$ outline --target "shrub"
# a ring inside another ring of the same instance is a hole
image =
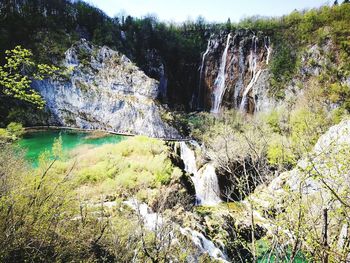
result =
[[[291,132],[290,134],[295,153],[300,157],[302,156],[302,153],[308,152],[316,142],[320,135],[326,131],[330,124],[326,114],[323,110],[318,111],[314,112],[309,109],[305,108],[301,108],[291,112],[290,120],[290,126]]]
[[[267,113],[266,120],[268,124],[272,130],[272,131],[277,133],[281,133],[280,120],[280,116],[278,111],[276,110],[272,110],[268,115]]]
[[[169,184],[173,178],[179,179],[179,171],[173,165],[168,157],[168,149],[163,141],[142,136],[131,137],[117,144],[104,145],[84,152],[78,153],[77,158],[79,158],[75,172],[76,176],[76,186],[86,185],[91,188],[95,188],[99,193],[101,188],[106,188],[106,182],[113,182],[114,190],[108,187],[107,195],[124,194],[131,192],[136,193],[138,190],[146,188],[155,188],[161,185]]]
[[[10,139],[11,137],[9,134],[9,133],[6,129],[0,128],[0,142],[2,141],[6,141]]]
[[[281,136],[276,137],[273,141],[269,143],[267,151],[267,157],[270,164],[274,166],[281,166],[289,168],[296,164],[296,156],[294,155],[286,138]]]
[[[9,134],[16,139],[21,137],[22,136],[24,132],[24,128],[23,128],[22,124],[14,122],[12,122],[7,125],[6,129]]]

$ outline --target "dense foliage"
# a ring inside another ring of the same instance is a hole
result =
[[[32,79],[41,80],[45,77],[50,76],[59,69],[55,66],[51,66],[44,64],[34,64],[31,51],[24,49],[20,46],[16,46],[13,50],[6,50],[6,62],[4,66],[0,66],[0,96],[9,96],[22,101],[28,102],[35,105],[40,109],[43,109],[45,103],[38,92],[32,89],[31,86]]]
[[[40,166],[34,169],[25,162],[20,150],[9,144],[1,144],[0,159],[0,221],[2,226],[0,230],[0,262],[58,262],[62,261],[69,262],[129,262],[133,260],[137,262],[164,262],[184,258],[194,251],[192,242],[184,237],[179,236],[178,243],[170,242],[177,230],[174,224],[163,223],[155,232],[150,231],[138,213],[122,202],[135,197],[150,203],[154,202],[159,213],[163,213],[166,193],[162,186],[176,183],[182,175],[182,171],[173,166],[167,156],[167,147],[160,141],[143,137],[129,138],[118,145],[107,145],[92,149],[82,148],[70,153],[63,150],[61,139],[57,139],[52,148],[54,159],[49,158],[49,154],[44,152],[40,158]]]
[[[13,122],[12,122],[8,124],[6,128],[0,128],[0,144],[6,142],[11,141],[15,141],[21,137],[23,135],[24,131],[22,124]]]

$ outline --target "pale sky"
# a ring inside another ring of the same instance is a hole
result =
[[[328,4],[334,1],[320,0],[84,0],[87,2],[101,9],[110,16],[114,16],[122,11],[127,14],[137,17],[142,17],[148,14],[155,14],[161,21],[168,21],[183,22],[189,18],[196,19],[200,14],[208,21],[225,22],[229,17],[232,22],[237,22],[242,18],[253,15],[270,16],[279,16],[289,13],[295,9],[302,10],[300,9],[318,7],[324,4]]]

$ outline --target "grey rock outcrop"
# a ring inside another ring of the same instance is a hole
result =
[[[296,240],[299,230],[296,223],[301,221],[304,235],[313,239],[321,236],[324,230],[324,212],[328,213],[329,217],[327,223],[329,244],[331,247],[330,251],[338,251],[335,262],[342,262],[339,258],[343,255],[350,259],[347,240],[349,240],[349,219],[348,215],[350,199],[350,120],[345,120],[340,123],[330,128],[324,135],[320,137],[313,150],[302,159],[293,170],[283,173],[276,178],[267,186],[261,186],[257,188],[254,194],[250,196],[250,201],[254,203],[255,208],[264,217],[261,217],[264,227],[268,230],[267,234],[272,236],[279,232],[284,232],[288,240],[292,241]],[[289,226],[289,222],[294,222],[290,225]],[[283,213],[282,217],[278,216]]]
[[[65,52],[65,65],[68,70],[65,78],[58,80],[49,79],[32,83],[34,87],[43,97],[48,108],[58,125],[94,129],[103,129],[126,133],[147,135],[153,137],[180,138],[179,133],[172,127],[163,121],[161,117],[163,108],[156,100],[159,90],[159,86],[157,81],[148,77],[125,56],[107,47],[97,47],[82,39]]]
[[[283,173],[271,182],[265,189],[263,185],[254,196],[261,204],[267,208],[271,200],[276,200],[279,194],[283,198],[286,188],[293,192],[299,191],[305,195],[310,195],[322,193],[325,197],[330,194],[328,191],[330,187],[335,191],[341,192],[343,187],[348,187],[350,190],[350,159],[348,154],[350,151],[350,120],[345,120],[337,125],[331,127],[325,134],[321,136],[311,152],[298,162],[297,166],[293,170]]]

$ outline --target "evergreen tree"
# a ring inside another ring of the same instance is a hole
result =
[[[230,18],[228,18],[226,24],[226,28],[227,30],[231,30],[231,22]]]

